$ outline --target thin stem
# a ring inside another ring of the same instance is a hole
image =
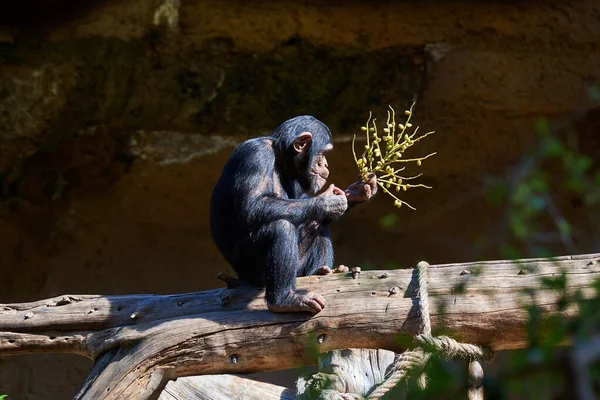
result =
[[[417,161],[421,161],[426,159],[438,153],[436,152],[432,152],[434,153],[431,153],[426,156],[420,158],[406,159],[401,159],[393,161],[394,162],[401,163]]]
[[[358,165],[358,161],[355,150],[355,143],[356,135],[353,135],[352,144],[352,150],[355,163]]]
[[[400,199],[396,196],[383,185],[381,184],[378,185],[385,191],[383,192],[385,192],[391,196],[396,200],[400,202],[400,204],[403,204],[416,211],[416,208],[415,208],[408,203]]]

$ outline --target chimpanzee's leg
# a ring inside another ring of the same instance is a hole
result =
[[[295,289],[295,280],[296,276],[295,272],[299,265],[298,246],[298,236],[297,229],[290,222],[283,220],[278,220],[262,228],[261,238],[264,245],[263,250],[266,255],[265,261],[266,273],[266,298],[269,303],[274,303],[287,293]]]
[[[334,256],[332,242],[328,229],[324,226],[314,223],[310,223],[300,227],[300,241],[299,245],[300,257],[300,268],[297,273],[297,276],[306,276],[315,274],[320,267],[326,266],[333,269]]]
[[[325,305],[325,299],[317,293],[296,290],[296,277],[300,264],[298,244],[299,238],[298,229],[288,221],[278,220],[264,226],[257,232],[251,235],[251,241],[244,248],[239,250],[234,267],[240,279],[258,283],[264,282],[266,289],[266,299],[270,310],[276,312],[295,312],[299,311],[320,312]]]

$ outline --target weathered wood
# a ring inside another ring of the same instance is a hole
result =
[[[332,397],[339,393],[346,393],[358,395],[364,398],[379,384],[383,382],[390,368],[394,362],[396,354],[392,351],[377,349],[346,349],[342,350],[336,350],[318,355],[319,372],[306,377],[301,377],[297,382],[297,388],[298,400],[313,399],[320,393],[313,393],[315,388],[320,391],[321,382],[326,381],[328,390],[332,392]]]
[[[267,383],[252,380],[233,375],[207,375],[203,376],[199,376],[179,378],[175,381],[170,381],[165,388],[159,397],[159,400],[231,400],[235,399],[254,400],[296,400],[296,396],[295,391],[284,387]]]
[[[316,363],[316,354],[339,348],[379,348],[402,352],[401,343],[410,343],[410,338],[419,330],[418,301],[415,297],[416,280],[411,269],[387,271],[363,271],[356,280],[349,274],[305,277],[298,280],[299,289],[315,290],[323,294],[328,303],[324,311],[314,316],[306,314],[273,314],[266,309],[263,291],[250,288],[221,289],[197,293],[165,296],[143,295],[119,296],[64,296],[32,303],[0,305],[0,355],[40,352],[72,352],[100,360],[106,368],[95,368],[78,394],[78,398],[93,399],[120,398],[145,398],[171,379],[181,376],[223,373],[241,373],[288,368]],[[560,292],[539,288],[539,277],[558,277],[563,271],[567,277],[567,292],[581,291],[585,297],[595,294],[589,283],[600,276],[600,254],[562,257],[549,261],[545,259],[440,265],[430,267],[429,299],[433,328],[443,327],[446,333],[461,341],[471,342],[497,350],[523,347],[526,343],[525,327],[528,320],[528,308],[534,301],[542,312],[572,316],[576,310],[573,306],[558,312]],[[526,288],[538,288],[533,296]]]
[[[467,396],[468,400],[484,400],[484,386],[483,388],[484,373],[483,369],[479,361],[475,360],[469,363],[468,370],[468,389]]]

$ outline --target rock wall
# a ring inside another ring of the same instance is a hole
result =
[[[338,262],[383,267],[409,267],[422,258],[435,263],[502,257],[498,227],[505,225],[503,210],[488,200],[488,178],[505,175],[536,142],[535,120],[543,117],[573,126],[586,153],[600,160],[599,130],[593,119],[586,120],[586,110],[595,105],[593,95],[600,79],[600,5],[595,1],[376,1],[301,1],[109,0],[88,2],[28,0],[0,7],[0,302],[28,301],[66,293],[169,293],[201,290],[220,286],[214,275],[229,269],[212,244],[208,229],[208,198],[222,166],[237,142],[269,131],[286,118],[308,112],[330,125],[337,146],[331,157],[332,182],[344,187],[356,178],[349,142],[371,110],[381,117],[388,103],[401,111],[417,99],[416,123],[437,133],[415,148],[415,153],[439,152],[423,165],[424,181],[435,189],[407,191],[406,198],[419,211],[393,210],[391,200],[382,196],[357,209],[335,226],[333,234]],[[63,399],[73,394],[92,364],[75,356],[0,357],[0,390],[17,399]],[[556,199],[561,211],[580,232],[589,230],[589,212],[573,194],[563,194]],[[574,248],[556,242],[549,245],[554,253],[598,251],[600,245],[593,235],[574,236]]]

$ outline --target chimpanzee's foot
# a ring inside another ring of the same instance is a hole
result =
[[[305,312],[318,313],[325,307],[326,303],[325,299],[319,294],[315,292],[295,291],[290,291],[290,293],[282,299],[275,302],[276,303],[267,302],[268,308],[270,311],[278,313],[289,312]]]
[[[346,273],[350,271],[349,267],[348,267],[344,265],[340,265],[332,271],[335,273]]]
[[[316,270],[315,275],[328,275],[333,273],[332,269],[328,266],[325,265],[320,267]]]
[[[315,275],[328,275],[334,273],[344,273],[349,272],[349,268],[344,265],[340,265],[334,269],[332,269],[328,266],[323,266],[319,267],[315,273]]]

